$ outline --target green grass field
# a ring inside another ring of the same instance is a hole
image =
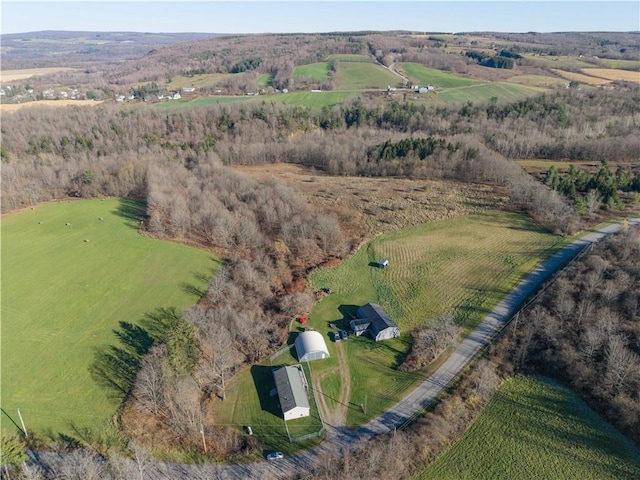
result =
[[[447,72],[427,67],[421,64],[412,62],[403,62],[401,65],[406,75],[411,78],[417,83],[421,85],[433,85],[442,88],[451,88],[475,85],[483,83],[482,81],[457,76]]]
[[[329,91],[317,92],[301,91],[299,92],[291,92],[286,94],[280,93],[268,95],[250,96],[225,96],[205,97],[186,102],[184,101],[178,101],[164,102],[155,104],[150,108],[181,109],[225,103],[252,102],[278,102],[290,105],[297,105],[314,108],[321,108],[324,106],[331,106],[339,104],[344,101],[347,97],[358,95],[359,92],[339,91]]]
[[[551,76],[541,75],[516,75],[508,79],[508,83],[514,83],[527,86],[540,87],[551,87],[563,85],[567,84],[567,80],[560,78]]]
[[[328,60],[337,60],[341,62],[368,62],[373,63],[372,58],[366,55],[360,54],[333,54],[328,56]]]
[[[346,342],[352,388],[347,421],[352,425],[363,423],[400,399],[409,389],[423,378],[426,372],[405,374],[395,369],[409,348],[408,333],[415,327],[428,324],[429,320],[445,313],[453,313],[466,334],[482,320],[485,316],[521,278],[566,241],[539,229],[526,217],[512,213],[494,212],[481,215],[471,215],[409,228],[380,236],[365,245],[350,259],[335,267],[319,270],[310,278],[315,288],[330,287],[333,293],[321,299],[311,311],[309,325],[325,335],[329,332],[328,322],[335,322],[339,328],[345,328],[359,306],[368,302],[379,302],[399,326],[403,334],[399,339],[377,343],[365,338],[351,338]],[[336,374],[335,344],[327,342],[331,358],[314,364],[314,371],[327,377],[323,382],[333,388],[337,382],[330,378]],[[386,257],[392,265],[384,271],[369,264]],[[366,416],[359,406],[366,401],[368,406]]]
[[[527,59],[547,68],[556,68],[560,69],[565,68],[585,68],[594,67],[594,64],[582,60],[576,57],[566,56],[543,56],[524,53],[523,56]]]
[[[295,67],[293,74],[293,79],[309,78],[313,80],[320,81],[324,81],[329,79],[328,73],[329,71],[329,66],[328,62],[323,62],[319,63],[314,63]]]
[[[220,263],[210,252],[142,236],[137,231],[140,204],[130,200],[108,199],[53,203],[5,216],[2,220],[2,326],[2,408],[14,418],[19,407],[29,431],[70,432],[70,423],[89,428],[99,428],[109,421],[118,405],[90,376],[88,368],[93,360],[94,348],[117,343],[113,332],[121,321],[136,323],[147,313],[161,307],[183,308],[196,301],[195,292],[206,287],[206,279],[213,275]],[[12,423],[3,415],[2,431],[14,431]]]
[[[485,410],[460,441],[456,443],[419,475],[415,480],[440,479],[470,480],[517,479],[579,479],[583,480],[640,479],[640,450],[619,432],[590,409],[582,400],[569,390],[548,379],[522,377],[507,380]]]
[[[439,92],[440,97],[450,103],[459,104],[463,104],[468,102],[479,103],[487,102],[495,96],[500,101],[515,101],[524,98],[541,94],[545,92],[545,89],[538,87],[527,86],[504,82],[496,82],[492,83],[482,84],[463,87],[455,88]]]
[[[186,86],[205,87],[212,86],[227,78],[244,74],[227,74],[213,73],[211,74],[200,74],[189,77],[185,76],[176,76],[170,82],[166,84],[166,88],[170,90],[175,89],[179,89]]]
[[[265,73],[266,74],[261,74],[257,79],[257,83],[258,87],[263,88],[265,88],[272,85],[272,83],[274,76],[273,74]]]
[[[359,92],[339,91],[321,92],[292,92],[285,94],[277,94],[264,97],[262,99],[275,102],[279,102],[290,105],[296,105],[314,108],[321,108],[325,106],[332,106],[342,103],[347,97],[358,95]]]
[[[336,77],[336,81],[339,90],[385,89],[388,86],[395,86],[402,80],[386,69],[374,63],[356,62],[340,62],[338,66]]]
[[[598,62],[605,65],[607,68],[624,69],[636,70],[640,69],[640,60],[634,60],[612,59],[606,59],[600,58]]]

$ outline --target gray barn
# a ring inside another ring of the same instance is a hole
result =
[[[400,328],[393,322],[379,304],[369,303],[359,308],[357,312],[359,318],[351,321],[350,324],[352,331],[358,336],[365,334],[370,335],[376,342],[393,338],[400,337]]]

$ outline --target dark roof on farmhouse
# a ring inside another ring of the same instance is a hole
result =
[[[287,412],[297,407],[311,408],[310,407],[305,386],[306,383],[302,369],[300,365],[294,366],[286,366],[276,369],[273,373],[282,412]]]
[[[387,328],[398,327],[385,312],[380,305],[373,303],[368,303],[358,309],[358,314],[361,319],[354,321],[354,324],[360,326],[368,322],[374,335],[376,335],[381,331]]]

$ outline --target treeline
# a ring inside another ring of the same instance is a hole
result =
[[[218,155],[226,165],[268,164],[282,161],[316,167],[332,175],[405,176],[415,178],[447,178],[469,181],[491,182],[512,186],[515,201],[528,209],[544,197],[546,189],[539,189],[523,175],[518,167],[486,147],[485,142],[492,146],[497,134],[480,132],[504,131],[506,124],[534,125],[539,113],[531,117],[532,108],[518,107],[504,119],[501,115],[480,117],[480,107],[470,106],[433,109],[395,102],[382,106],[358,100],[338,107],[315,110],[272,103],[261,103],[172,111],[106,108],[65,110],[63,114],[39,110],[18,111],[3,122],[3,206],[7,210],[64,196],[88,197],[98,195],[146,197],[150,191],[152,166],[168,165],[178,173],[183,170],[204,173],[198,166],[207,164]],[[159,231],[172,235],[196,235],[191,229],[178,222],[160,224],[153,220]],[[562,97],[539,101],[544,105],[556,105]],[[638,140],[629,134],[628,142],[637,147]],[[494,104],[487,104],[485,112],[499,107]],[[34,125],[34,130],[21,129],[24,124]],[[624,140],[614,144],[624,146]],[[523,182],[531,185],[522,189]]]
[[[599,412],[637,443],[640,442],[640,295],[640,229],[629,228],[596,245],[583,257],[567,268],[558,278],[515,323],[513,346],[509,354],[515,366],[522,371],[540,373],[557,378],[575,390]]]
[[[479,64],[483,66],[492,68],[513,69],[515,64],[514,58],[521,58],[520,56],[506,51],[502,51],[497,55],[489,55],[475,51],[465,51],[465,56],[474,60]]]
[[[599,169],[593,173],[583,170],[577,170],[573,164],[565,173],[560,173],[555,166],[551,166],[545,176],[545,183],[552,189],[559,192],[574,201],[578,213],[594,213],[603,203],[608,209],[624,210],[624,204],[619,195],[619,191],[623,189],[634,192],[640,192],[640,171],[636,174],[632,171],[626,169],[619,165],[615,172],[611,171],[607,161],[603,160]]]

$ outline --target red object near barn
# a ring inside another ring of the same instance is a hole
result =
[[[307,318],[305,317],[301,317],[300,316],[299,321],[301,324],[305,324],[307,322]]]

